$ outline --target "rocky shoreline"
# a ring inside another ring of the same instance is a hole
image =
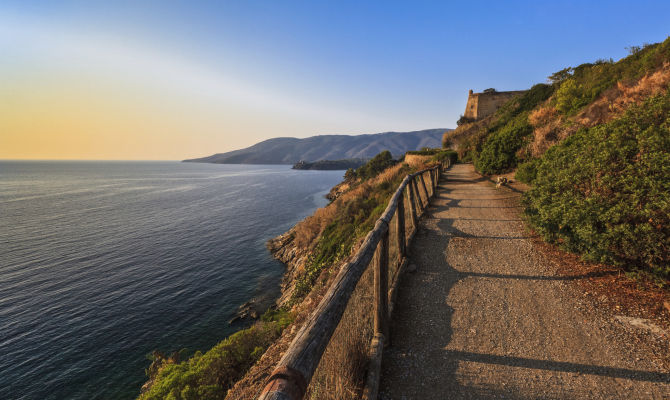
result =
[[[283,275],[280,286],[281,288],[281,296],[276,302],[277,307],[281,307],[287,305],[295,287],[296,279],[300,271],[304,270],[310,251],[305,248],[299,248],[294,241],[294,232],[295,226],[287,232],[269,240],[266,245],[273,257],[286,265],[286,270]]]

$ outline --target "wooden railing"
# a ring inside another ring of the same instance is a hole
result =
[[[394,307],[399,279],[408,262],[407,248],[416,231],[417,222],[427,206],[436,189],[442,169],[450,166],[449,161],[444,164],[407,175],[392,196],[386,209],[373,228],[367,235],[362,245],[351,261],[342,266],[331,286],[317,307],[304,324],[269,378],[259,400],[302,400],[308,386],[326,348],[363,273],[374,259],[374,335],[370,344],[370,357],[367,377],[363,397],[367,399],[376,399],[379,383],[382,350],[389,338],[389,319]],[[391,287],[389,291],[389,231],[395,229],[393,237],[398,241],[392,247],[398,251],[397,258],[399,265],[391,280]],[[405,227],[405,191],[406,187],[412,228],[408,233]],[[396,226],[389,226],[395,214]]]

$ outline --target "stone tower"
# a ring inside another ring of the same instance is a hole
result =
[[[487,89],[480,93],[474,93],[473,90],[469,90],[469,93],[464,116],[465,117],[472,120],[478,120],[486,117],[496,112],[495,111],[512,98],[518,95],[525,93],[527,91],[509,91],[499,92],[494,89]]]

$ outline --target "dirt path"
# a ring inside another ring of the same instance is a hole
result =
[[[449,398],[564,399],[600,398],[643,399],[670,399],[670,373],[654,362],[647,351],[627,340],[624,326],[593,315],[579,303],[571,280],[587,277],[558,277],[550,261],[534,247],[521,221],[518,194],[508,189],[496,190],[493,184],[476,174],[471,165],[458,164],[451,169],[443,182],[413,243],[411,251],[416,272],[405,274],[398,294],[397,307],[392,323],[392,345],[384,352],[380,399],[445,399]]]

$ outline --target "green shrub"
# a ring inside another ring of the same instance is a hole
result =
[[[432,159],[432,161],[443,162],[449,160],[452,165],[456,163],[458,160],[458,153],[455,151],[451,149],[448,149],[444,150],[440,150]]]
[[[516,179],[527,184],[531,184],[536,178],[537,172],[538,159],[532,159],[519,165],[515,175]]]
[[[533,131],[531,126],[528,121],[528,113],[524,112],[523,114],[519,115],[501,129],[492,133],[485,141],[481,151],[475,162],[475,166],[477,170],[484,174],[492,174],[502,172],[517,165],[517,151],[522,148]]]
[[[306,296],[312,289],[323,270],[335,264],[350,254],[352,247],[357,240],[365,236],[372,228],[385,209],[390,198],[406,174],[410,173],[410,168],[405,163],[397,172],[395,179],[383,181],[373,186],[366,182],[362,182],[363,185],[370,185],[367,189],[365,195],[357,196],[347,200],[332,222],[327,225],[321,234],[314,249],[310,254],[305,269],[305,273],[297,278],[290,305],[294,304]]]
[[[567,68],[549,76],[550,80],[559,86],[554,100],[556,108],[563,114],[570,115],[577,113],[580,109],[594,101],[603,91],[614,86],[619,81],[630,81],[638,79],[660,67],[666,62],[670,61],[670,37],[663,42],[641,47],[633,46],[630,55],[616,62],[609,60],[600,60],[593,63],[586,63],[574,68]]]
[[[406,154],[413,155],[435,155],[444,150],[440,148],[431,148],[425,147],[420,150],[417,150],[407,151]]]
[[[473,149],[474,160],[476,169],[485,174],[491,174],[503,172],[516,166],[518,162],[517,152],[525,145],[532,134],[533,129],[528,120],[528,113],[535,107],[550,97],[553,92],[553,86],[544,84],[537,84],[524,94],[512,100],[499,109],[496,114],[497,119],[488,130],[488,134],[483,141],[480,149]]]
[[[259,322],[247,329],[237,332],[221,342],[205,353],[198,352],[188,360],[178,363],[166,363],[159,367],[155,375],[148,378],[154,379],[148,391],[139,396],[139,400],[155,400],[170,399],[181,400],[204,399],[224,399],[229,388],[246,373],[249,368],[262,356],[265,351],[279,336],[284,328],[292,322],[292,318],[288,312],[280,310],[272,310],[265,313]]]
[[[586,259],[645,270],[665,279],[670,276],[670,93],[650,99],[638,106],[632,106],[621,118],[589,129],[583,129],[561,143],[552,147],[535,163],[524,168],[523,176],[531,177],[533,187],[523,196],[527,216],[534,227],[549,241],[557,243],[567,250],[583,254]]]
[[[364,165],[355,170],[355,176],[363,180],[369,179],[377,175],[385,169],[397,163],[392,159],[392,154],[387,150],[381,152],[374,157]]]

